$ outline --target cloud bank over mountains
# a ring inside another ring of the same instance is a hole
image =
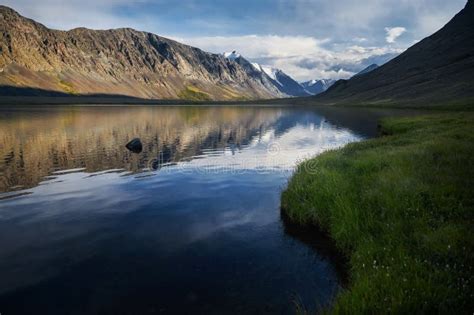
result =
[[[232,47],[232,50],[236,50],[248,59],[272,67],[282,69],[299,81],[303,81],[318,78],[335,79],[348,78],[373,63],[384,63],[403,51],[403,49],[389,46],[383,47],[365,47],[353,44],[346,46],[338,47],[328,39],[318,39],[307,36],[287,36],[269,35],[265,36],[255,35],[245,35],[243,36],[229,36],[174,38],[177,40],[193,46],[197,46],[212,52],[223,52],[228,47]]]
[[[2,4],[11,6],[22,14],[44,23],[49,27],[60,29],[69,29],[81,26],[97,29],[130,27],[173,38],[214,53],[237,50],[250,60],[281,69],[301,81],[317,78],[335,79],[348,77],[372,63],[382,63],[395,56],[418,40],[429,35],[447,23],[451,17],[465,5],[466,0],[367,0],[362,3],[357,0],[326,1],[322,0],[242,0],[238,2],[227,0],[183,0],[179,2],[168,0],[97,0],[3,0]]]

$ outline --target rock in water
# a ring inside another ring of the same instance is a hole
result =
[[[142,152],[143,147],[140,139],[139,138],[135,138],[126,144],[126,148],[132,152],[134,153],[138,153]]]

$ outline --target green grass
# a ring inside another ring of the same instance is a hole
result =
[[[73,95],[78,94],[76,90],[75,90],[73,85],[72,84],[72,83],[62,80],[60,80],[59,83],[59,87],[65,92]]]
[[[185,90],[181,91],[178,96],[181,99],[185,100],[202,101],[206,101],[211,100],[211,96],[207,93],[202,91],[196,87],[192,86],[187,86]]]
[[[375,314],[388,313],[405,314],[430,313],[472,314],[474,310],[473,264],[474,260],[474,113],[447,113],[419,117],[390,119],[382,121],[383,137],[348,145],[341,149],[328,152],[300,164],[282,197],[282,210],[292,221],[302,224],[319,225],[333,237],[338,247],[349,259],[350,285],[337,296],[329,312],[337,314]]]

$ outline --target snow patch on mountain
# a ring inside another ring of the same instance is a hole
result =
[[[329,79],[320,79],[318,80],[314,79],[309,81],[303,82],[301,84],[309,94],[315,95],[319,94],[325,91],[335,83],[335,80]]]
[[[230,60],[235,60],[241,57],[241,54],[240,54],[235,51],[231,51],[233,52],[226,52],[223,54],[225,58],[229,59]]]
[[[278,84],[283,85],[278,79],[278,74],[281,70],[274,68],[266,66],[261,66],[262,70],[272,79],[278,83]]]
[[[259,65],[261,64],[255,63],[251,63],[251,64],[254,68],[256,71],[261,72],[263,71],[261,66]]]
[[[261,81],[264,84],[270,85],[284,95],[289,96],[309,96],[310,94],[305,90],[303,86],[281,70],[279,69],[261,65],[259,63],[251,62],[246,59],[240,54],[235,51],[228,53],[224,53],[223,56],[228,59],[236,62],[245,69],[252,76],[257,80]]]

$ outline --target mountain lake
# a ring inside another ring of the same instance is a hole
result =
[[[0,114],[0,314],[152,314],[156,313],[203,314],[293,314],[297,304],[311,310],[327,306],[344,284],[343,263],[324,236],[312,243],[288,224],[280,215],[280,195],[298,162],[322,152],[377,135],[377,122],[381,117],[395,113],[389,110],[275,106],[1,106]],[[133,138],[141,138],[142,150],[130,151],[124,146]]]

